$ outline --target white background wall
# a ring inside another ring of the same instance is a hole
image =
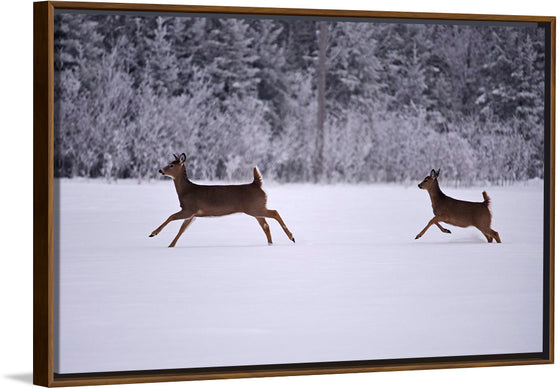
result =
[[[13,388],[29,386],[32,381],[32,147],[32,1],[10,1],[2,9],[3,18],[0,24],[2,53],[0,63],[2,81],[0,85],[1,110],[0,123],[0,208],[0,255],[2,267],[0,274],[1,305],[0,340],[0,388]],[[151,384],[147,386],[133,385],[129,387],[172,388],[183,387],[212,389],[309,387],[336,388],[342,387],[359,388],[373,387],[382,388],[479,388],[522,388],[553,387],[560,382],[560,365],[464,369],[425,371],[334,375],[278,378],[208,381],[185,383]],[[467,2],[458,2],[439,0],[374,2],[362,0],[223,0],[196,0],[191,4],[344,9],[397,11],[543,15],[559,15],[560,4],[549,0],[513,1],[472,0]],[[188,0],[141,1],[135,2],[188,4]]]

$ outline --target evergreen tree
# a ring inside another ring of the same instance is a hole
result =
[[[143,76],[148,78],[148,83],[158,96],[167,95],[174,95],[180,90],[179,81],[179,74],[178,63],[172,43],[167,30],[168,30],[166,22],[163,17],[156,17],[156,26],[153,32],[153,36],[151,34],[146,37],[146,68]]]

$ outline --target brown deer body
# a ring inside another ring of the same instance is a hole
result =
[[[442,222],[460,227],[466,227],[473,226],[480,230],[490,244],[495,239],[497,243],[502,243],[498,232],[491,229],[491,214],[489,208],[490,199],[486,192],[482,192],[484,201],[480,202],[473,202],[458,200],[445,195],[441,190],[438,183],[439,169],[437,172],[432,169],[431,173],[418,185],[420,189],[424,189],[428,191],[431,200],[433,211],[435,216],[431,219],[423,230],[417,235],[415,239],[419,239],[431,225],[435,224],[443,233],[452,233],[447,229],[443,228],[439,223]]]
[[[254,168],[254,179],[252,183],[239,185],[199,185],[192,182],[188,179],[184,164],[186,157],[184,153],[179,156],[174,155],[175,159],[159,171],[163,175],[169,176],[173,179],[181,207],[181,211],[171,215],[164,223],[151,233],[150,237],[157,235],[170,221],[185,219],[179,231],[169,247],[174,247],[180,237],[192,221],[197,217],[222,216],[237,213],[245,213],[256,218],[267,238],[268,243],[272,244],[270,229],[265,218],[274,218],[279,223],[290,240],[295,241],[293,236],[286,226],[276,210],[271,210],[266,207],[267,197],[262,187],[262,178],[257,168]]]

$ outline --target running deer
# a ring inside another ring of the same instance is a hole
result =
[[[267,238],[269,244],[273,244],[269,226],[265,218],[273,218],[278,222],[290,240],[295,243],[295,239],[276,210],[271,210],[266,208],[267,196],[262,188],[262,177],[257,168],[253,170],[254,179],[252,183],[239,185],[199,185],[192,182],[188,179],[185,166],[186,156],[183,152],[180,156],[173,154],[174,160],[160,170],[161,175],[172,177],[179,199],[181,210],[168,217],[166,221],[148,236],[153,237],[160,233],[165,226],[172,221],[184,219],[178,233],[169,246],[174,247],[180,237],[195,217],[222,216],[237,213],[245,213],[256,218]]]
[[[451,233],[451,231],[442,227],[439,223],[442,222],[460,227],[465,227],[474,226],[484,234],[489,244],[495,239],[497,243],[501,243],[499,233],[491,229],[491,214],[489,208],[490,199],[485,191],[481,192],[484,200],[481,202],[470,202],[455,199],[445,195],[441,190],[438,183],[438,179],[440,170],[436,171],[432,169],[430,175],[425,178],[418,186],[420,189],[424,189],[428,191],[431,200],[433,211],[435,216],[431,219],[423,230],[417,235],[415,239],[419,239],[431,225],[435,224],[443,233]]]

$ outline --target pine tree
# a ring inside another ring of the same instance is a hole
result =
[[[146,66],[144,76],[148,78],[148,83],[158,96],[173,95],[180,89],[178,79],[179,70],[178,63],[172,43],[167,30],[167,26],[172,19],[168,18],[156,17],[156,25],[153,34],[146,36]]]

